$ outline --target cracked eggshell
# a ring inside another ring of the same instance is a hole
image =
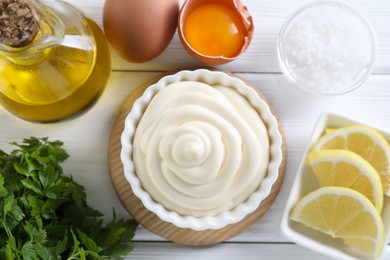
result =
[[[218,65],[227,63],[232,61],[238,58],[248,47],[251,41],[253,34],[254,28],[253,19],[246,6],[239,0],[186,0],[180,10],[178,20],[178,34],[181,41],[186,50],[195,58],[200,61],[206,64],[213,65]],[[220,56],[211,56],[205,55],[201,53],[192,47],[191,47],[185,37],[185,22],[188,16],[194,9],[203,4],[206,4],[213,3],[225,5],[237,13],[237,15],[241,17],[242,23],[245,29],[244,41],[239,51],[234,55],[230,57]]]

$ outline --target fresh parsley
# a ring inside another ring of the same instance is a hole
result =
[[[17,148],[8,154],[0,149],[0,259],[43,259],[47,260],[66,259],[120,259],[132,250],[130,242],[134,235],[137,225],[137,221],[118,219],[114,210],[112,221],[106,224],[103,223],[101,213],[87,205],[85,188],[74,181],[72,177],[64,175],[60,163],[67,159],[69,155],[62,147],[63,143],[59,141],[50,141],[46,138],[39,138],[31,137],[23,140],[22,144],[12,142]]]

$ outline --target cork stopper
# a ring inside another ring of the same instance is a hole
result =
[[[38,29],[38,25],[36,20],[29,5],[22,0],[0,0],[0,42],[11,47],[22,47],[27,45],[33,41],[37,33]]]

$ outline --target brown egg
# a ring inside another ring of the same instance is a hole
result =
[[[252,38],[254,27],[252,18],[248,10],[240,0],[187,0],[183,5],[180,11],[178,21],[178,31],[180,39],[183,45],[192,56],[204,63],[211,65],[223,64],[234,60],[240,56],[248,47]]]
[[[156,57],[163,52],[170,42],[175,32],[177,24],[177,20],[179,9],[179,4],[178,0],[106,0],[103,10],[103,24],[106,37],[108,41],[116,52],[124,59],[131,62],[146,62]]]

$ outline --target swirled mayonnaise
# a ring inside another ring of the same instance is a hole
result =
[[[173,83],[163,88],[154,96],[143,115],[137,127],[133,142],[133,159],[136,173],[143,187],[152,197],[156,201],[168,209],[183,215],[189,215],[198,217],[213,216],[233,208],[247,199],[259,186],[266,173],[269,159],[269,142],[267,130],[260,116],[247,100],[234,89],[224,86],[211,86],[197,81],[184,81]]]

